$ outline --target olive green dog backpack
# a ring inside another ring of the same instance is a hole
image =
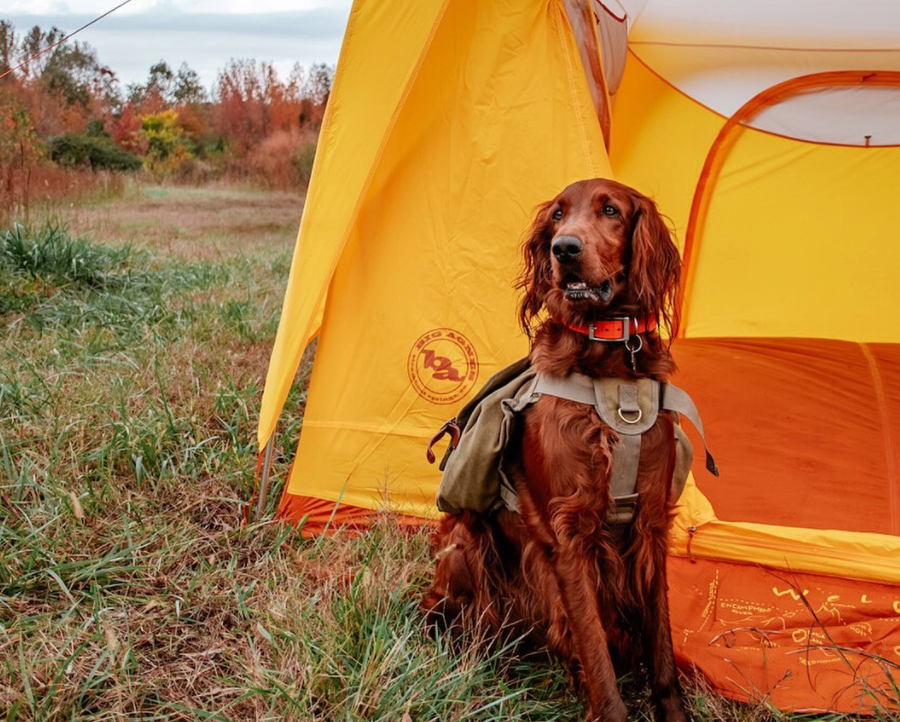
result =
[[[680,497],[690,470],[693,456],[691,445],[678,420],[682,415],[692,421],[706,445],[701,419],[693,402],[685,392],[674,385],[649,379],[628,380],[616,378],[593,379],[579,374],[558,378],[538,374],[529,364],[527,359],[522,359],[493,375],[475,397],[461,409],[457,417],[446,422],[429,444],[427,455],[430,462],[435,460],[431,447],[445,434],[451,435],[451,442],[440,464],[443,473],[437,496],[437,506],[443,512],[458,514],[466,510],[489,513],[504,506],[514,511],[518,510],[515,488],[507,473],[504,454],[517,430],[522,411],[545,394],[563,398],[593,406],[600,418],[619,435],[613,450],[610,486],[611,504],[608,519],[611,524],[626,524],[631,521],[638,504],[638,495],[635,490],[642,437],[654,424],[661,409],[675,412],[676,463],[671,484],[671,497],[674,501]],[[718,471],[712,456],[706,448],[706,468],[717,477]]]

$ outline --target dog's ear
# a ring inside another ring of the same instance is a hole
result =
[[[522,246],[523,258],[523,270],[516,284],[516,288],[522,290],[524,294],[519,306],[519,318],[521,326],[530,339],[534,320],[542,308],[545,295],[550,288],[551,280],[550,242],[552,238],[551,209],[555,201],[549,201],[538,208],[535,218]]]
[[[636,209],[636,218],[632,234],[631,255],[629,266],[629,284],[643,313],[649,316],[655,316],[658,324],[666,329],[671,339],[677,334],[680,310],[674,306],[680,282],[681,258],[670,231],[659,212],[654,201],[640,194],[635,194],[633,198]]]

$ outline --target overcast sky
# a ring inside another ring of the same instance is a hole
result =
[[[232,58],[249,58],[273,62],[284,78],[296,61],[308,68],[313,63],[336,63],[352,0],[134,0],[73,38],[89,43],[97,52],[99,60],[117,73],[123,88],[130,83],[146,82],[150,66],[164,59],[174,71],[184,62],[199,73],[205,86],[211,88],[219,70]],[[38,24],[45,29],[55,25],[67,34],[117,5],[122,0],[3,0],[0,18],[11,21],[19,34]]]

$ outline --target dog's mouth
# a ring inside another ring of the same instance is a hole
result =
[[[606,303],[612,298],[613,292],[613,284],[612,279],[607,279],[597,286],[590,286],[584,281],[570,276],[563,279],[564,296],[569,301],[592,301]]]

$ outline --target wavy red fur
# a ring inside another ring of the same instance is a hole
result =
[[[622,721],[628,716],[616,686],[616,673],[644,666],[658,718],[670,722],[686,721],[677,680],[668,619],[665,555],[673,502],[668,493],[675,460],[673,420],[664,412],[643,439],[637,485],[641,501],[631,524],[616,529],[608,523],[610,458],[618,437],[589,406],[545,395],[525,411],[521,434],[506,453],[518,495],[519,513],[504,508],[490,515],[466,514],[444,517],[435,535],[436,561],[435,579],[422,600],[430,620],[456,631],[478,628],[521,635],[531,644],[549,649],[567,665],[587,705],[587,720]],[[673,304],[679,281],[680,259],[671,236],[653,201],[622,184],[596,178],[574,184],[540,207],[524,245],[520,323],[533,340],[530,358],[538,372],[557,377],[576,372],[593,377],[650,378],[662,380],[675,369],[667,341],[654,330],[641,335],[643,347],[634,359],[623,344],[598,343],[568,328],[566,324],[587,324],[615,314],[652,318],[673,337],[679,323]]]

